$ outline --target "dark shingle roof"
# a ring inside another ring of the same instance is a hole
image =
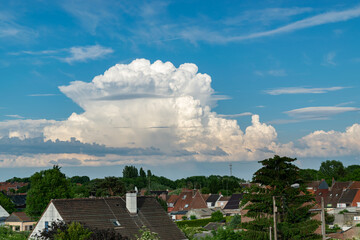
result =
[[[127,211],[125,200],[119,197],[115,197],[111,198],[98,198],[76,199],[64,199],[52,200],[52,202],[66,223],[67,222],[76,221],[93,228],[104,229],[113,228],[123,236],[134,238],[136,234],[139,234],[139,229],[144,225],[151,231],[159,234],[160,239],[166,239],[170,240],[174,239],[187,239],[184,235],[171,220],[167,214],[162,208],[155,198],[151,197],[138,197],[137,202],[138,214],[131,214]],[[113,221],[118,221],[121,226],[114,226]]]
[[[337,204],[343,193],[343,189],[332,189],[332,190],[328,192],[328,195],[326,201],[326,207],[330,207],[335,208],[337,207]]]
[[[343,192],[343,193],[338,203],[342,203],[351,204],[354,199],[355,196],[358,190],[359,189],[348,189],[344,191]]]
[[[325,180],[321,181],[321,182],[318,187],[318,189],[328,189],[329,187]]]
[[[211,203],[212,205],[213,206],[214,206],[216,202],[220,197],[220,195],[218,194],[211,194],[206,200],[207,203]]]
[[[239,207],[240,201],[241,201],[243,197],[243,193],[239,194],[233,194],[224,208],[225,209],[238,209]]]

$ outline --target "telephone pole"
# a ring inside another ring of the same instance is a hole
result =
[[[230,170],[230,178],[232,175],[232,164],[231,163],[229,164]]]
[[[274,240],[277,240],[277,226],[276,217],[277,209],[275,201],[275,196],[273,196],[273,213],[274,229]]]
[[[322,196],[321,198],[321,225],[322,239],[325,240],[326,238],[325,223],[325,215],[324,204],[324,200]]]
[[[269,230],[269,239],[272,240],[272,227],[270,225]]]

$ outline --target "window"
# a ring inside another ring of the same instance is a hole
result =
[[[187,195],[184,195],[182,199],[186,199]]]
[[[20,226],[15,226],[15,231],[20,231]]]
[[[114,219],[109,220],[112,222],[114,226],[121,226],[121,225],[118,220]]]
[[[33,225],[30,225],[29,228],[29,230],[33,230]]]
[[[360,216],[354,216],[354,220],[357,221],[359,221],[360,220]]]
[[[45,221],[45,227],[44,227],[47,232],[49,227],[49,222],[47,221]]]
[[[185,204],[185,208],[188,208],[189,204]]]

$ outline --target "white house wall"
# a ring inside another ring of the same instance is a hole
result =
[[[50,226],[52,222],[59,220],[62,221],[63,219],[56,208],[53,203],[50,203],[50,204],[43,215],[38,222],[38,223],[30,236],[29,240],[30,239],[36,239],[35,236],[36,233],[40,233],[38,232],[41,231],[45,228],[45,222],[48,222],[49,227]]]

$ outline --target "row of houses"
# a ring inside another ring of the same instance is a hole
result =
[[[307,184],[307,190],[315,195],[316,203],[321,204],[321,199],[323,198],[325,207],[330,209],[335,208],[340,208],[355,207],[360,208],[360,181],[355,181],[337,182],[333,181],[330,188],[324,179],[320,181],[314,181]]]
[[[173,220],[181,220],[185,215],[188,219],[190,216],[194,216],[197,218],[206,218],[211,217],[211,214],[216,211],[221,211],[225,215],[231,215],[240,213],[239,205],[241,200],[242,200],[243,194],[234,194],[231,196],[224,196],[220,194],[201,194],[200,190],[194,189],[183,189],[181,193],[177,195],[176,194],[170,195],[166,192],[162,192],[161,195],[164,200],[165,197],[167,204],[167,209],[169,214]],[[156,195],[156,192],[151,193]],[[164,194],[166,195],[164,198]]]

